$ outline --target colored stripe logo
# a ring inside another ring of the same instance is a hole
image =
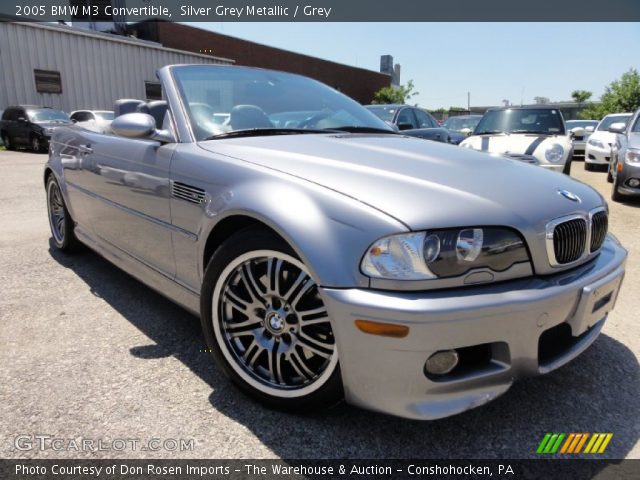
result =
[[[603,454],[614,435],[611,433],[546,433],[535,452],[539,454],[577,454],[581,453],[588,454]]]

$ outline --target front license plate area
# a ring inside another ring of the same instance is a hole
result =
[[[620,273],[612,278],[609,276],[583,288],[575,314],[570,322],[573,336],[577,336],[583,333],[607,315],[614,307],[623,277],[623,273]]]

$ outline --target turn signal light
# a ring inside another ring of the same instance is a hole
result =
[[[409,327],[402,325],[372,321],[368,320],[357,319],[355,322],[356,327],[363,332],[374,335],[398,338],[403,338],[407,336],[409,332]]]

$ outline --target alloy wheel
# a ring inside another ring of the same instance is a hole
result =
[[[320,388],[330,377],[337,365],[337,351],[329,317],[316,284],[300,261],[282,252],[270,250],[247,252],[235,259],[224,269],[214,289],[212,310],[215,336],[225,357],[233,369],[248,383],[259,390],[270,395],[289,398],[306,395]]]
[[[53,237],[57,244],[63,244],[65,236],[65,229],[66,215],[61,193],[58,184],[52,181],[48,183],[47,201],[49,221]]]

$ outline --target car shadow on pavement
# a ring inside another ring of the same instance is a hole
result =
[[[308,415],[292,414],[270,410],[248,398],[231,385],[206,352],[198,319],[90,251],[66,256],[51,246],[50,254],[61,265],[74,271],[88,286],[93,294],[99,296],[150,339],[151,345],[131,345],[130,353],[141,361],[173,356],[213,388],[209,401],[217,411],[243,425],[277,456],[284,458],[339,458],[343,459],[366,458],[485,458],[508,459],[536,457],[535,450],[546,432],[612,432],[613,438],[602,458],[624,458],[637,442],[640,434],[638,386],[640,382],[640,369],[634,353],[622,343],[604,334],[578,359],[548,375],[519,381],[503,396],[486,405],[456,416],[436,421],[422,422],[397,418],[341,404],[329,410]]]

